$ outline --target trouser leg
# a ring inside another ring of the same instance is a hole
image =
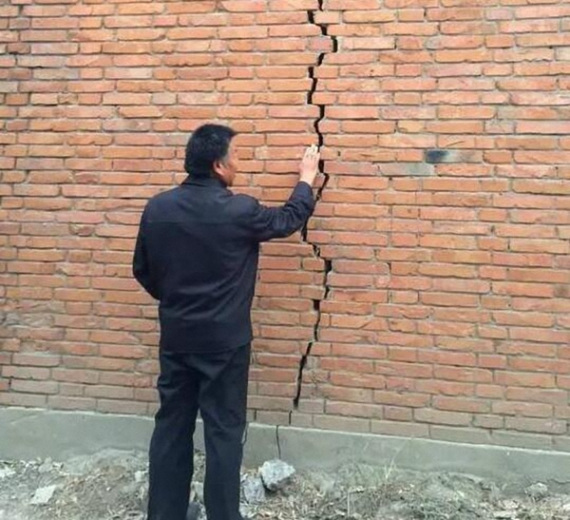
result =
[[[193,436],[198,408],[199,382],[198,374],[187,363],[188,355],[184,354],[160,352],[160,373],[157,385],[160,399],[160,407],[155,417],[155,426],[150,444],[149,457],[149,493],[148,520],[185,520],[189,501],[190,485],[193,472]]]
[[[250,359],[250,344],[223,355],[209,366],[204,368],[202,375],[199,398],[199,405],[204,424],[206,455],[206,469],[204,497],[208,520],[241,520],[239,509],[241,482],[240,475],[243,453],[243,439],[246,423],[247,394]]]

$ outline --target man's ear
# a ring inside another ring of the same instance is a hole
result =
[[[214,162],[213,167],[215,174],[225,182],[227,181],[226,175],[227,171],[226,167],[223,161],[219,160]]]
[[[223,165],[222,161],[218,161],[220,160],[216,161],[215,161],[213,165],[213,169],[216,174],[223,177]]]

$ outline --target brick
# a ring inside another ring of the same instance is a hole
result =
[[[344,431],[366,433],[370,432],[370,421],[366,419],[344,417],[324,416],[315,415],[313,419],[313,423],[316,428],[328,430],[340,430]]]
[[[497,402],[493,404],[493,413],[500,415],[531,417],[543,417],[545,418],[553,416],[553,407],[550,405],[537,403],[511,402]]]
[[[12,379],[11,384],[11,389],[17,392],[29,393],[38,394],[56,394],[58,390],[58,383],[51,381],[32,381],[16,379]]]
[[[451,412],[426,409],[418,409],[414,411],[414,417],[416,421],[428,423],[437,423],[447,425],[470,425],[471,421],[471,415],[466,413]]]
[[[60,361],[58,355],[35,354],[15,353],[12,358],[12,362],[16,365],[30,366],[45,367],[50,367],[57,366]]]
[[[325,411],[327,414],[339,416],[347,416],[367,418],[382,418],[384,413],[383,407],[379,405],[363,404],[359,404],[351,403],[349,407],[346,403],[330,401],[326,403]]]
[[[96,406],[96,402],[95,399],[86,398],[80,397],[58,396],[50,396],[48,400],[49,406],[56,409],[71,410],[83,410],[85,411],[94,410]]]
[[[512,417],[507,417],[505,422],[507,429],[540,433],[563,434],[567,433],[567,426],[566,421],[553,419],[549,420]]]
[[[134,393],[133,389],[117,386],[118,387],[109,386],[98,385],[94,386],[85,388],[85,397],[91,397],[113,399],[123,399],[128,400],[134,398]]]
[[[554,387],[554,376],[551,374],[536,374],[528,373],[506,372],[499,372],[497,375],[497,381],[499,384],[503,384],[507,386],[511,386],[515,385],[518,386],[531,387],[550,388]]]
[[[47,395],[42,395],[28,394],[13,392],[8,393],[0,392],[0,403],[4,405],[11,406],[36,407],[45,407],[47,402]]]
[[[414,408],[422,407],[427,405],[429,401],[429,396],[420,394],[414,394],[410,393],[404,396],[396,392],[380,391],[374,391],[374,402],[389,405],[393,405],[404,406]]]

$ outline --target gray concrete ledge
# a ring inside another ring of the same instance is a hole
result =
[[[245,465],[256,466],[266,460],[279,456],[300,469],[332,469],[343,463],[358,462],[409,470],[458,472],[496,479],[539,481],[547,482],[565,487],[570,486],[570,453],[474,444],[464,444],[418,438],[406,438],[381,435],[348,433],[290,427],[250,424],[248,431],[245,455]],[[0,408],[0,459],[30,459],[50,457],[55,460],[64,460],[74,456],[91,454],[106,449],[147,451],[154,420],[145,417],[21,408]],[[203,449],[202,429],[199,425],[196,436],[197,449]]]

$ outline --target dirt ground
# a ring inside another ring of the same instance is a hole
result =
[[[519,491],[514,493],[515,486],[470,476],[441,473],[425,474],[398,470],[394,467],[375,467],[363,465],[346,465],[333,472],[299,471],[287,486],[279,491],[267,494],[264,502],[253,504],[243,503],[243,511],[254,519],[303,520],[529,520],[570,520],[570,494],[554,494],[542,483],[518,486]],[[145,454],[106,451],[94,456],[77,458],[64,463],[58,463],[47,460],[0,462],[0,520],[143,520],[147,489],[147,462]],[[204,466],[203,456],[196,454],[196,485],[191,494],[199,499]],[[249,475],[257,475],[256,469],[244,472]]]

